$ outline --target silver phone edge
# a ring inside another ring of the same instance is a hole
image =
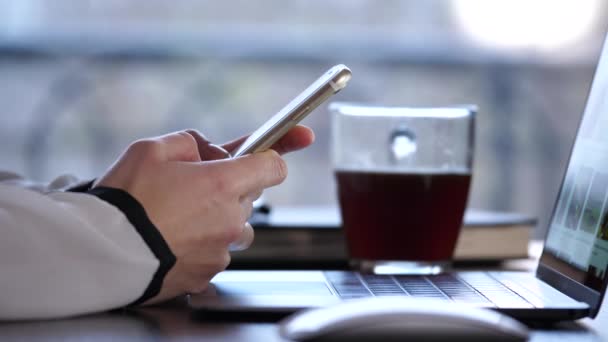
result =
[[[262,152],[268,149],[293,127],[330,97],[338,92],[345,87],[351,77],[351,72],[349,68],[343,65],[334,66],[343,68],[322,86],[320,91],[312,94],[296,108],[295,108],[279,122],[265,135],[250,145],[249,148],[242,150],[232,156],[233,158],[256,152]]]

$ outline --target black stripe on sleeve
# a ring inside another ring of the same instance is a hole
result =
[[[66,191],[71,192],[86,192],[90,190],[95,180],[88,180],[90,181],[85,181],[81,183],[75,185],[67,189]]]
[[[141,297],[129,304],[131,306],[140,304],[149,299],[157,295],[160,291],[164,279],[166,275],[176,262],[176,258],[161,234],[154,224],[150,220],[141,204],[132,196],[126,191],[119,189],[107,187],[97,187],[87,191],[87,192],[113,205],[122,211],[130,222],[141,236],[158,260],[160,264],[151,281]]]

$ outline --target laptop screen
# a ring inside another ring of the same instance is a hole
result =
[[[568,166],[550,224],[541,263],[597,292],[601,292],[607,279],[608,253],[608,50],[608,42],[605,42],[587,102],[585,110],[573,148]]]

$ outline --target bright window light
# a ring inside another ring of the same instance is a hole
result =
[[[501,48],[525,48],[554,49],[563,47],[576,42],[588,33],[592,27],[602,0],[452,0],[454,14],[464,31],[474,40],[484,45]]]

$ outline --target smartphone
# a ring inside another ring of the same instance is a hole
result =
[[[338,92],[345,87],[351,77],[351,72],[349,68],[341,64],[331,68],[277,113],[251,134],[236,150],[232,152],[232,157],[237,157],[248,154],[267,150],[300,121],[330,97]]]

